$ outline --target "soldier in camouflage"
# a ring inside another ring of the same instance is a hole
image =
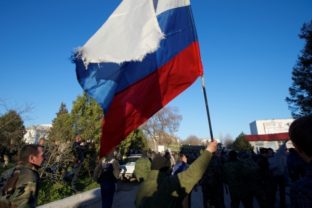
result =
[[[38,194],[38,188],[40,180],[39,174],[37,171],[41,165],[44,159],[43,154],[43,147],[39,145],[30,144],[25,146],[20,150],[19,160],[18,164],[13,168],[6,171],[1,175],[0,182],[0,207],[7,208],[5,207],[14,208],[31,208],[36,207],[36,203]]]
[[[137,181],[141,182],[145,180],[146,180],[147,176],[151,170],[151,162],[149,158],[147,157],[147,153],[148,152],[144,151],[141,158],[138,159],[135,164],[134,174],[137,180]]]
[[[213,153],[217,150],[217,143],[215,140],[212,142],[210,142],[206,149],[202,153],[186,170],[181,172],[176,175],[171,175],[170,169],[171,165],[170,161],[166,158],[160,155],[156,155],[152,162],[151,166],[151,170],[146,179],[140,186],[138,190],[136,195],[135,206],[138,208],[148,208],[171,207],[182,207],[182,203],[186,195],[190,193],[193,188],[199,181],[207,168]]]

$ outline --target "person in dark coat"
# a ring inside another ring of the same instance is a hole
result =
[[[237,153],[233,150],[229,152],[229,154],[228,161],[224,163],[223,170],[224,182],[228,185],[231,199],[231,207],[234,208],[238,208],[241,201],[243,203],[244,207],[249,208],[253,207],[252,206],[252,194],[249,189],[246,185],[247,180],[246,180],[245,176],[250,172],[247,168],[243,163],[242,161],[238,160],[237,155]]]
[[[287,164],[289,177],[292,183],[293,182],[297,181],[304,175],[304,171],[306,163],[299,155],[295,148],[291,148],[287,151],[289,151],[287,158]]]
[[[99,160],[97,167],[95,169],[94,173],[94,177],[96,180],[100,185],[101,190],[101,194],[102,208],[111,208],[113,203],[113,200],[116,188],[117,179],[119,178],[120,170],[119,162],[116,160],[114,152],[113,151],[109,153],[106,156]]]
[[[180,152],[179,155],[179,160],[174,166],[172,170],[172,175],[176,175],[181,172],[187,169],[188,167],[189,166],[187,160],[188,162],[187,156],[184,152]]]
[[[77,185],[81,168],[84,160],[84,152],[85,148],[81,140],[81,139],[80,135],[76,135],[75,140],[72,146],[73,153],[75,158],[74,166],[73,167],[73,177],[71,182],[71,186],[73,191],[78,192],[77,187]]]
[[[214,154],[209,165],[202,179],[201,180],[202,191],[203,197],[203,202],[204,208],[224,208],[224,198],[223,185],[222,164],[220,156]]]
[[[296,150],[300,156],[306,163],[305,167],[304,176],[297,181],[292,184],[290,192],[291,206],[296,208],[307,207],[312,207],[312,163],[311,165],[312,159],[312,115],[308,115],[310,116],[305,116],[297,119],[292,123],[289,129],[289,136]]]

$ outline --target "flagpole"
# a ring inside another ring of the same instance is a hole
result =
[[[208,100],[206,91],[204,78],[202,74],[201,78],[202,88],[204,96],[205,102],[206,111],[207,115],[209,128],[210,132],[211,141],[215,140],[214,139],[213,134],[211,121],[210,116],[208,104]]]
[[[210,133],[211,141],[215,140],[214,139],[213,137],[212,126],[210,116],[208,104],[207,94],[206,92],[204,78],[202,74],[201,78],[202,82],[202,88],[204,96],[205,101],[205,105],[207,114],[208,122]],[[194,19],[193,16],[191,9],[189,9],[190,16],[192,21],[193,25],[195,25]],[[193,30],[194,30],[194,34],[196,37],[197,38],[196,30],[194,26]],[[199,57],[200,57],[200,53],[199,55],[198,53]],[[199,51],[197,52],[199,53]]]

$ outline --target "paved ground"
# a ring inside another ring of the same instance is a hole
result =
[[[61,200],[56,201],[43,205],[37,208],[56,208],[54,207],[63,208],[71,208],[75,207],[80,208],[97,208],[101,207],[101,202],[100,189],[99,188],[71,196]],[[113,203],[113,208],[135,208],[134,204],[136,193],[139,187],[139,183],[129,183],[119,182],[117,186],[117,191],[116,191]],[[202,194],[201,187],[198,187],[193,190],[191,197],[191,208],[203,208],[202,199]],[[224,191],[224,200],[225,208],[230,208],[230,199],[228,195]],[[286,190],[286,207],[290,207],[289,194],[289,187]],[[276,196],[277,198],[277,202],[274,208],[278,208],[280,207],[278,203],[279,200],[279,196],[278,192]],[[256,200],[254,200],[253,208],[260,208]],[[242,204],[239,208],[243,208]]]
[[[115,194],[113,205],[113,208],[135,208],[134,204],[136,193],[138,189],[139,185],[136,183],[119,183],[118,186],[117,191]],[[197,188],[193,190],[192,194],[191,203],[191,207],[196,208],[203,208],[202,201],[202,192],[200,187],[198,186]],[[230,200],[229,196],[225,194],[224,196],[225,200],[224,200],[226,208],[230,208]],[[254,208],[259,208],[259,206],[256,200],[254,200]],[[289,207],[289,200],[287,196],[287,207]],[[275,207],[279,207],[277,202]],[[240,207],[243,208],[242,204]],[[278,198],[278,193],[277,196]]]
[[[136,183],[120,183],[119,185],[118,183],[117,193],[116,191],[113,204],[113,208],[135,208],[134,204],[136,193],[138,189],[139,185]],[[193,190],[191,200],[191,207],[196,208],[201,208],[203,207],[202,202],[202,196],[201,187],[198,186],[197,188]]]
[[[118,183],[117,187],[117,191],[115,194],[113,204],[113,208],[133,208],[135,207],[134,204],[136,193],[138,189],[139,185],[138,184],[133,182],[131,183],[124,183],[120,182],[122,183]]]

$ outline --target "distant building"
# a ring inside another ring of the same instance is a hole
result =
[[[269,120],[257,120],[250,123],[250,131],[252,135],[259,135],[268,134],[283,133],[288,132],[288,131],[290,124],[295,120],[293,119],[271,119]]]
[[[51,124],[42,124],[40,125],[34,125],[30,127],[26,128],[26,133],[23,138],[23,139],[25,142],[26,143],[30,143],[30,144],[34,143],[38,143],[39,139],[42,137],[44,137],[46,140],[49,133],[49,131],[52,126]]]
[[[259,152],[259,149],[262,148],[271,148],[275,151],[283,144],[289,140],[289,138],[288,133],[279,133],[275,134],[271,134],[253,135],[245,135],[245,139],[254,147],[254,152]]]
[[[162,153],[165,152],[165,146],[163,145],[158,145],[158,152]]]
[[[254,151],[257,152],[261,148],[271,148],[276,151],[280,146],[289,140],[288,131],[290,124],[295,120],[293,119],[272,119],[268,120],[257,120],[253,122],[250,123],[250,129],[251,135],[245,135],[245,139],[254,147]],[[288,148],[292,144],[287,144]]]

